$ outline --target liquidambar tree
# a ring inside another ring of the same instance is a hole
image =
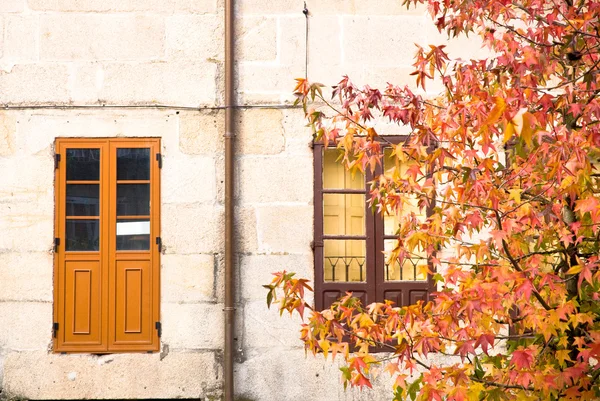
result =
[[[375,213],[398,215],[398,247],[387,257],[401,261],[426,251],[431,261],[428,273],[435,279],[437,291],[430,302],[401,307],[389,303],[362,305],[349,294],[324,311],[313,310],[303,296],[309,282],[284,272],[276,274],[269,288],[268,302],[277,301],[282,311],[305,313],[300,335],[308,350],[332,358],[344,358],[343,378],[346,385],[370,386],[374,369],[386,370],[394,379],[390,398],[428,400],[588,400],[600,398],[600,260],[600,191],[598,161],[600,154],[600,2],[595,0],[431,1],[408,0],[408,7],[424,2],[437,27],[451,36],[479,34],[494,56],[486,59],[463,61],[450,59],[443,46],[418,48],[414,63],[417,86],[424,88],[437,80],[445,88],[438,98],[428,98],[404,86],[389,84],[386,88],[356,87],[346,76],[333,90],[333,101],[323,94],[322,86],[299,79],[296,91],[317,140],[339,147],[342,161],[349,170],[368,170],[381,163],[381,148],[386,140],[376,132],[375,124],[382,120],[410,128],[406,141],[390,147],[397,167],[371,182],[369,201]],[[421,213],[402,212],[416,201]],[[433,353],[452,355],[448,358],[434,358],[428,358]],[[373,349],[389,350],[383,359]]]

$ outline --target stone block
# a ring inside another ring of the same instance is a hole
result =
[[[292,94],[295,83],[294,78],[305,77],[304,65],[284,66],[269,65],[263,64],[246,63],[244,64],[239,64],[236,70],[238,80],[237,92],[243,95],[240,99],[244,104],[251,104],[256,99],[247,95],[259,95],[258,103],[278,103],[282,94]]]
[[[114,0],[97,1],[93,0],[27,0],[29,8],[36,11],[64,11],[71,12],[69,11],[90,12],[103,12],[110,11],[114,5]]]
[[[105,103],[128,104],[144,103],[199,107],[214,105],[216,96],[217,67],[215,63],[201,62],[153,62],[132,65],[120,63],[105,65],[104,84],[99,96]]]
[[[413,4],[408,8],[404,5],[402,1],[378,0],[371,0],[367,1],[355,0],[340,1],[334,0],[326,0],[312,3],[308,7],[310,13],[314,15],[331,14],[374,15],[383,15],[387,16],[394,15],[423,15],[426,11],[426,7],[420,4],[416,8]]]
[[[51,340],[52,334],[52,304],[48,302],[0,302],[0,332],[0,348],[7,350],[25,351],[30,350],[46,350]]]
[[[30,352],[9,353],[5,360],[4,392],[18,395],[25,399],[136,399],[193,398],[218,397],[220,370],[213,352],[184,352],[170,351],[166,355],[157,354],[129,354],[93,355],[70,354],[62,355],[38,351]]]
[[[51,155],[55,137],[164,137],[163,146],[177,136],[177,122],[176,115],[171,111],[158,110],[154,111],[143,110],[129,111],[80,111],[76,112],[53,110],[51,111],[37,111],[19,117],[17,145],[19,151],[28,154],[35,154],[40,153],[47,154],[52,164]],[[173,151],[172,146],[168,150]]]
[[[161,282],[162,286],[161,293],[163,302],[199,302],[214,301],[215,256],[211,255],[178,255],[166,254],[161,256]]]
[[[238,180],[240,188],[240,197],[242,204],[255,203],[289,202],[311,203],[313,198],[313,162],[312,157],[299,157],[295,156],[277,157],[252,157],[240,158],[239,163]]]
[[[8,62],[30,62],[37,61],[39,56],[38,51],[38,40],[39,18],[35,15],[29,15],[25,16],[19,15],[9,15],[5,17],[4,26],[4,36],[3,61]]]
[[[254,252],[257,250],[257,235],[256,212],[254,208],[250,207],[237,207],[235,210],[235,220],[234,224],[236,247],[236,251],[241,253]]]
[[[317,15],[311,17],[309,21],[308,54],[308,75],[313,82],[323,82],[321,76],[334,66],[340,67],[342,56],[342,17],[334,15],[323,16]],[[280,23],[287,28],[281,32],[281,65],[289,65],[305,70],[306,42],[306,23],[304,15],[280,17]]]
[[[308,157],[312,157],[313,152],[310,146],[313,139],[311,129],[307,125],[307,121],[305,117],[304,112],[301,108],[290,108],[282,111],[283,115],[282,126],[283,126],[285,141],[285,153],[288,154]]]
[[[243,311],[244,331],[244,347],[256,349],[261,348],[278,348],[287,349],[295,347],[302,347],[303,344],[300,339],[300,325],[301,321],[299,316],[296,312],[291,317],[287,312],[281,317],[276,307],[268,308],[266,302],[266,289],[264,293],[263,299],[244,303]]]
[[[187,13],[210,14],[214,14],[218,12],[217,4],[217,0],[112,0],[114,3],[114,9],[117,11],[146,11],[168,13]]]
[[[239,154],[251,154],[264,155],[281,153],[284,149],[285,143],[283,132],[282,121],[283,116],[281,110],[257,109],[248,109],[237,113],[238,120],[237,131],[237,141]]]
[[[426,41],[426,31],[427,25],[423,17],[411,16],[396,16],[392,17],[382,16],[349,16],[343,18],[343,66],[349,66],[359,63],[364,66],[392,67],[409,66],[413,63],[413,57],[417,49],[415,43],[423,46]]]
[[[299,400],[324,401],[328,400],[351,401],[382,401],[390,399],[392,384],[389,374],[380,371],[378,377],[374,380],[373,389],[367,389],[349,388],[345,391],[340,381],[341,373],[339,369],[342,365],[342,359],[338,356],[334,362],[330,359],[324,360],[322,354],[315,355],[306,354],[303,349],[261,348],[249,351],[243,364],[236,365],[235,384],[236,392],[242,399],[257,400],[277,400],[282,399],[282,388],[285,393],[284,400]],[[289,324],[298,328],[300,324],[299,319],[291,320],[284,318]],[[263,337],[265,344],[271,341],[270,337]]]
[[[30,9],[42,11],[66,11],[89,12],[105,12],[109,11],[126,12],[150,11],[156,13],[164,13],[168,14],[181,12],[196,13],[217,13],[217,0],[105,0],[101,1],[95,0],[28,0],[28,5]],[[20,1],[24,2],[24,0],[12,0],[13,2]]]
[[[10,171],[10,174],[4,174],[0,175],[0,204],[5,204],[10,206],[9,215],[15,216],[21,213],[22,217],[30,211],[43,214],[53,215],[53,190],[54,182],[53,161],[49,154],[47,157],[37,156],[27,156],[0,158],[0,171]],[[25,164],[29,168],[22,168]],[[34,205],[38,203],[37,207]]]
[[[277,40],[278,20],[272,17],[254,16],[250,17],[243,17],[239,18],[235,21],[236,49],[236,60],[243,61],[271,61],[275,62],[277,58],[278,46]],[[284,32],[289,29],[286,25]]]
[[[203,110],[201,111],[181,111],[179,115],[179,149],[182,153],[196,155],[213,155],[216,153],[224,153],[224,111],[220,110]]]
[[[489,58],[494,56],[494,53],[484,46],[483,42],[479,36],[475,34],[471,34],[468,38],[464,35],[460,35],[457,37],[449,37],[447,33],[444,31],[440,33],[433,23],[428,20],[426,42],[435,46],[445,45],[444,51],[448,54],[451,59],[455,59],[459,58],[466,61],[473,59]]]
[[[0,3],[0,12],[6,13],[15,12],[23,12],[25,8],[26,0],[2,0]]]
[[[68,66],[57,64],[43,64],[20,64],[16,65],[9,71],[0,71],[0,103],[5,104],[21,104],[25,103],[42,104],[63,104],[68,103],[70,99],[68,90],[69,74]]]
[[[78,63],[73,66],[74,70],[72,73],[72,84],[71,97],[74,103],[93,103],[100,103],[99,98],[99,93],[103,86],[104,74],[104,69],[102,63],[98,62],[89,62],[84,63]]]
[[[174,15],[166,18],[166,43],[167,55],[170,59],[221,60],[223,59],[224,46],[223,41],[224,34],[222,20],[216,15]]]
[[[167,204],[162,207],[161,212],[163,249],[165,253],[187,254],[208,253],[217,253],[222,251],[223,245],[223,211],[222,207],[203,205]]]
[[[176,155],[169,155],[166,159],[162,170],[161,199],[164,204],[173,203],[204,203],[213,204],[216,200],[216,185],[215,162],[214,157],[202,156]]]
[[[289,272],[295,272],[297,277],[306,278],[312,280],[314,273],[312,252],[307,254],[289,255],[280,254],[258,255],[242,255],[240,259],[240,273],[241,293],[243,299],[251,301],[265,301],[267,292],[262,286],[270,283],[273,278],[273,273],[285,270]]]
[[[97,14],[49,14],[41,17],[41,32],[40,55],[41,60],[61,61],[82,60],[148,60],[162,58],[164,51],[164,40],[165,34],[164,19],[157,16],[118,14],[105,15]]]
[[[16,129],[17,113],[9,112],[3,111],[5,112],[0,112],[0,156],[7,156],[12,154],[16,150],[15,137]]]
[[[52,302],[53,280],[53,255],[49,252],[6,252],[0,254],[0,282],[3,284],[0,287],[0,301],[35,301]]]
[[[223,347],[223,304],[185,304],[163,303],[161,312],[163,327],[161,341],[167,343],[171,349],[212,349],[217,350]]]
[[[0,231],[2,234],[0,237],[0,250],[46,252],[52,247],[53,239],[53,228],[54,224],[53,205],[52,197],[43,197],[36,201],[30,201],[18,203],[0,203]]]
[[[314,227],[313,222],[313,208],[310,206],[283,206],[276,205],[257,208],[257,223],[259,252],[305,253],[311,252],[310,243],[313,238],[313,231]]]
[[[396,67],[363,66],[359,65],[353,65],[346,68],[346,73],[354,84],[360,86],[368,85],[374,88],[385,89],[388,83],[403,87],[408,86],[411,90],[416,91],[421,90],[416,85],[416,77],[409,75],[416,69],[412,66]],[[427,91],[434,90],[439,91],[440,87],[435,81],[428,81],[426,86]],[[336,79],[341,78],[339,75]]]

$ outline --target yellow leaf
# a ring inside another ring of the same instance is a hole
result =
[[[495,123],[500,117],[506,108],[506,104],[504,99],[500,97],[497,97],[493,100],[495,100],[495,104],[490,113],[485,123],[486,125]]]
[[[581,265],[576,265],[572,267],[566,272],[566,274],[571,275],[577,274],[577,273],[581,272],[583,266]]]
[[[504,132],[504,136],[503,140],[505,144],[507,142],[511,139],[515,132],[515,126],[512,120],[507,122],[505,128]]]
[[[327,359],[328,353],[330,346],[330,342],[326,340],[319,340],[318,343],[320,347],[323,351],[324,358]]]
[[[512,199],[517,203],[520,203],[521,201],[521,196],[522,190],[518,188],[514,188],[516,189],[511,189],[508,191],[510,195],[509,196],[509,200]]]
[[[523,122],[522,129],[520,135],[523,140],[524,140],[528,147],[532,147],[532,138],[535,131],[536,120],[534,116],[528,112],[523,113]]]
[[[481,392],[485,389],[484,385],[480,383],[476,382],[470,384],[467,392],[468,398],[469,401],[479,401]]]

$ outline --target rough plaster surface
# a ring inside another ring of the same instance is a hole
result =
[[[0,9],[0,104],[10,109],[0,111],[0,373],[0,388],[5,396],[46,399],[121,398],[194,398],[217,399],[221,396],[223,317],[223,118],[223,70],[223,0],[1,0]],[[257,106],[279,105],[277,109],[246,108],[239,110],[236,120],[236,262],[236,393],[245,400],[378,400],[387,395],[388,380],[382,374],[375,391],[342,391],[337,365],[305,356],[298,338],[298,321],[279,317],[276,311],[266,310],[262,285],[270,280],[270,272],[287,269],[309,278],[313,276],[313,256],[309,245],[313,237],[313,166],[310,131],[305,127],[302,110],[291,107],[293,78],[307,74],[311,80],[333,85],[347,72],[357,82],[414,84],[410,67],[415,43],[447,41],[423,18],[423,10],[406,10],[399,1],[307,0],[310,13],[308,39],[301,2],[294,0],[246,0],[237,2],[236,93],[240,105]],[[53,301],[54,141],[56,137],[128,137],[161,137],[164,166],[162,172],[162,198],[161,319],[163,323],[162,351],[156,354],[58,355],[50,352]],[[484,54],[477,43],[464,41],[448,48],[462,57]],[[382,126],[379,132],[398,133],[398,127]],[[43,110],[39,106],[68,106]],[[94,108],[67,108],[74,105]]]

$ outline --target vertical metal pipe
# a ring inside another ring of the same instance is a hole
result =
[[[234,176],[233,172],[234,166],[234,129],[233,125],[234,119],[234,80],[233,70],[234,56],[233,52],[234,46],[234,28],[233,24],[234,8],[234,0],[225,0],[225,52],[224,56],[225,70],[225,132],[224,136],[225,146],[225,253],[224,257],[225,269],[224,330],[224,401],[234,401],[234,376],[233,372],[234,342],[234,266],[233,262],[234,248],[233,228],[234,218],[234,203],[233,194]]]

